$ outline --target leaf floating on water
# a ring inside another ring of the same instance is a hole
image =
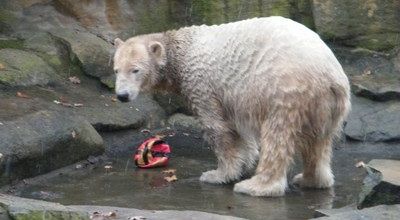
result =
[[[24,98],[28,99],[31,97],[26,94],[22,92],[18,92],[17,91],[16,96],[20,98]]]
[[[162,171],[162,173],[170,175],[174,175],[176,173],[176,169],[170,169]]]
[[[68,78],[71,83],[76,84],[80,84],[81,82],[81,81],[78,77],[74,76]]]
[[[168,176],[163,178],[168,182],[173,182],[178,180],[176,176],[177,175],[171,175],[173,176]]]

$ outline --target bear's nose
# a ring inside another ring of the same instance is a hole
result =
[[[117,94],[118,101],[119,100],[122,102],[128,102],[129,100],[129,94],[125,93],[126,94]]]

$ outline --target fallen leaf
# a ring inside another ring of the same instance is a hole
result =
[[[174,175],[176,173],[176,169],[170,169],[162,171],[162,173],[170,175]]]
[[[114,168],[110,165],[106,165],[103,167],[107,170],[106,171],[112,170],[110,169]]]
[[[363,161],[359,161],[359,162],[355,164],[355,167],[360,168],[361,167],[365,167],[366,166],[364,162]]]
[[[61,104],[61,102],[57,100],[53,100],[54,103],[57,104]]]
[[[112,96],[111,101],[116,102],[118,101],[117,98],[113,97]]]
[[[0,70],[6,69],[5,68],[4,64],[0,63]]]
[[[72,138],[75,139],[77,135],[75,131],[73,130],[71,133]]]
[[[81,81],[78,77],[74,76],[68,78],[71,83],[76,84],[80,84],[81,82]]]
[[[73,106],[76,107],[83,107],[83,104],[81,103],[74,103]]]
[[[22,98],[27,98],[27,99],[31,97],[26,94],[22,92],[17,92],[16,95],[17,97]]]
[[[137,108],[134,109],[139,112],[140,110]]]
[[[189,134],[187,133],[181,133],[185,136],[189,136]]]
[[[165,177],[164,178],[167,182],[171,182],[176,181],[178,180],[176,176],[177,175],[174,175]]]

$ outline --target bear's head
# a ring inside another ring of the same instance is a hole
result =
[[[141,37],[135,37],[129,39],[125,42],[118,38],[114,42],[116,49],[114,57],[114,71],[116,75],[116,83],[115,88],[118,99],[123,102],[127,102],[135,99],[140,91],[148,91],[154,87],[161,79],[159,72],[162,67],[166,65],[166,54],[164,46],[160,42],[151,40]]]

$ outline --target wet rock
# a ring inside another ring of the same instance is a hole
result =
[[[15,49],[0,49],[0,62],[4,67],[0,69],[0,83],[9,86],[22,86],[41,85],[45,85],[57,79],[54,69],[39,57],[33,53]]]
[[[352,109],[348,117],[344,131],[346,136],[351,139],[361,141],[375,142],[384,141],[393,141],[400,140],[400,102],[395,101],[383,102],[376,102],[363,98],[353,96],[351,100],[352,102]]]
[[[368,163],[365,167],[367,171],[367,176],[364,180],[363,189],[360,194],[360,198],[358,206],[360,208],[364,208],[384,204],[389,205],[396,204],[400,204],[400,160],[392,160],[374,159]],[[400,212],[399,215],[400,218]]]
[[[74,109],[75,113],[84,117],[99,131],[112,131],[126,129],[137,129],[143,126],[150,128],[160,125],[165,118],[165,112],[149,95],[139,95],[136,100],[127,103],[113,102],[103,102],[100,98],[99,102],[81,109]]]
[[[109,75],[113,74],[112,64],[113,46],[109,43],[93,34],[83,31],[77,30],[59,29],[50,30],[52,34],[63,39],[71,44],[72,51],[76,54],[80,62],[85,73],[86,74],[97,78],[109,76]]]
[[[363,75],[355,76],[351,78],[352,91],[355,95],[365,97],[377,101],[400,100],[400,76],[397,77],[393,76],[381,76],[373,74],[365,74]]]
[[[93,127],[84,119],[70,114],[50,111],[40,111],[33,114],[18,118],[12,121],[2,121],[3,125],[0,128],[0,151],[3,155],[0,168],[1,175],[0,180],[1,185],[6,184],[13,180],[20,179],[37,175],[59,168],[86,158],[90,155],[96,155],[100,154],[104,151],[103,140]]]
[[[366,48],[379,51],[391,49],[398,45],[398,41],[400,34],[399,18],[397,15],[397,11],[400,6],[399,2],[395,0],[387,0],[383,1],[375,0],[367,1],[359,0],[355,1],[333,0],[313,0],[313,11],[315,24],[317,32],[322,35],[325,39],[336,40],[342,39],[343,43],[348,45]]]
[[[222,215],[204,212],[186,210],[188,211],[166,210],[144,210],[128,208],[113,207],[101,206],[67,206],[77,210],[85,211],[91,213],[95,212],[108,213],[111,211],[117,210],[116,213],[116,219],[128,219],[135,216],[141,216],[145,219],[160,220],[170,220],[168,219],[183,220],[189,219],[196,220],[210,219],[217,220],[239,220],[244,218],[233,217],[233,216]]]
[[[201,126],[200,121],[196,118],[192,116],[185,115],[185,114],[178,113],[173,115],[168,119],[168,124],[172,126],[173,127],[179,127],[190,128],[196,130],[201,130]]]
[[[60,204],[31,199],[27,199],[11,196],[0,194],[0,205],[5,208],[8,212],[9,216],[13,219],[18,220],[30,219],[34,220],[38,219],[55,220],[89,220],[89,216],[87,212],[82,211],[69,207],[64,206]]]
[[[77,57],[72,51],[70,44],[66,41],[51,34],[46,32],[23,31],[15,34],[20,38],[24,40],[24,48],[28,50],[33,51],[40,57],[56,70],[57,74],[66,78],[72,75],[76,75],[81,73],[81,71]]]
[[[317,210],[319,214],[325,214],[326,217],[318,217],[314,219],[327,220],[351,220],[370,219],[391,220],[400,219],[400,205],[381,205],[376,207],[366,208],[361,210],[344,208],[346,209],[321,210]]]

